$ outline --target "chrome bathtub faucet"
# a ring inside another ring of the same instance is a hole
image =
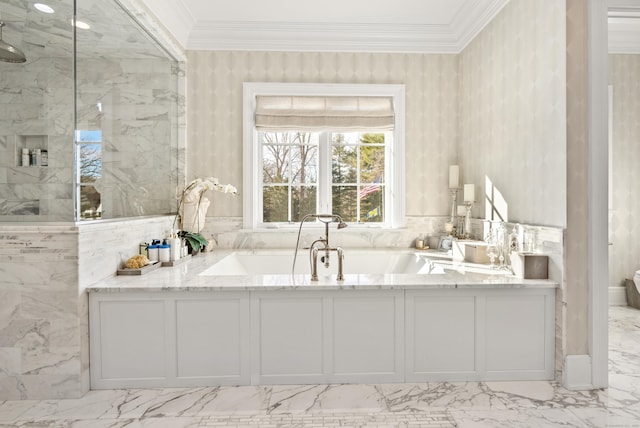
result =
[[[309,248],[310,253],[311,277],[311,281],[318,281],[317,265],[319,252],[323,250],[324,254],[321,259],[327,269],[330,265],[330,251],[336,251],[338,258],[338,269],[337,280],[340,281],[344,280],[343,271],[344,251],[339,247],[332,248],[329,243],[329,223],[338,222],[337,228],[340,229],[347,227],[347,225],[338,214],[308,214],[303,217],[300,224],[292,269],[292,275],[295,268],[295,263],[299,242],[301,227],[308,218],[315,218],[325,224],[325,236],[314,241]],[[322,244],[322,248],[318,247]]]

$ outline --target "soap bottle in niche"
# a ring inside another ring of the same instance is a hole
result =
[[[41,166],[42,163],[41,158],[41,149],[36,149],[36,163],[34,163],[38,166]]]
[[[40,165],[43,166],[48,166],[48,150],[44,149],[42,150],[41,151],[41,160]]]
[[[34,148],[30,153],[30,164],[31,166],[35,166],[37,165],[36,158],[36,151]]]
[[[21,159],[22,165],[23,167],[27,167],[30,166],[30,160],[29,149],[27,148],[23,148],[22,151]]]

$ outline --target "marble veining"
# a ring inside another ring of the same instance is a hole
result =
[[[78,400],[29,400],[0,402],[0,426],[106,427],[153,426],[163,427],[244,426],[305,426],[404,427],[408,426],[473,428],[520,427],[640,427],[640,395],[638,367],[640,356],[640,311],[627,307],[611,307],[609,359],[610,363],[610,388],[591,391],[569,391],[555,382],[538,381],[526,382],[440,382],[412,384],[346,385],[302,385],[113,390],[92,391]]]
[[[144,275],[136,276],[132,275],[113,277],[97,283],[86,289],[91,292],[183,291],[241,290],[294,289],[301,287],[305,289],[324,290],[346,289],[445,288],[556,288],[558,284],[550,280],[526,280],[512,276],[478,273],[467,271],[464,264],[451,265],[444,274],[345,274],[345,281],[337,282],[335,275],[322,277],[317,281],[312,282],[309,275],[295,275],[279,274],[224,276],[200,275],[209,267],[229,254],[234,250],[219,250],[214,253],[206,253],[193,258],[186,263],[170,268],[161,268]],[[429,255],[419,251],[416,257],[429,257]],[[347,256],[350,249],[345,249]],[[306,262],[303,257],[300,262]]]
[[[269,427],[300,426],[406,427],[411,426],[477,428],[581,427],[585,428],[640,427],[640,379],[637,362],[640,356],[640,311],[627,307],[610,307],[610,388],[588,391],[569,391],[555,382],[540,381],[518,382],[441,382],[413,384],[303,385],[113,390],[90,391],[84,398],[69,400],[29,400],[0,402],[0,426],[23,427],[148,427],[258,426]]]

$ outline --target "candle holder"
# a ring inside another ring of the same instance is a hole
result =
[[[445,225],[445,230],[450,236],[457,237],[459,231],[457,225],[456,211],[457,207],[457,198],[458,188],[450,188],[451,196],[451,210],[450,217],[449,221]]]
[[[451,206],[450,223],[454,225],[456,224],[456,219],[457,201],[457,197],[458,189],[456,188],[452,188],[450,189],[451,195],[451,200],[452,198]]]
[[[464,204],[466,208],[466,212],[464,226],[464,235],[465,239],[469,239],[471,235],[471,209],[474,203],[474,201],[464,201]]]

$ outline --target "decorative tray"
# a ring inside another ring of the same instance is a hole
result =
[[[117,270],[117,275],[142,275],[154,270],[161,266],[160,262],[155,261],[141,268],[123,268]]]
[[[190,259],[192,255],[190,254],[188,254],[188,255],[180,259],[172,261],[165,262],[161,262],[161,266],[164,267],[169,267],[178,265],[190,260]]]

